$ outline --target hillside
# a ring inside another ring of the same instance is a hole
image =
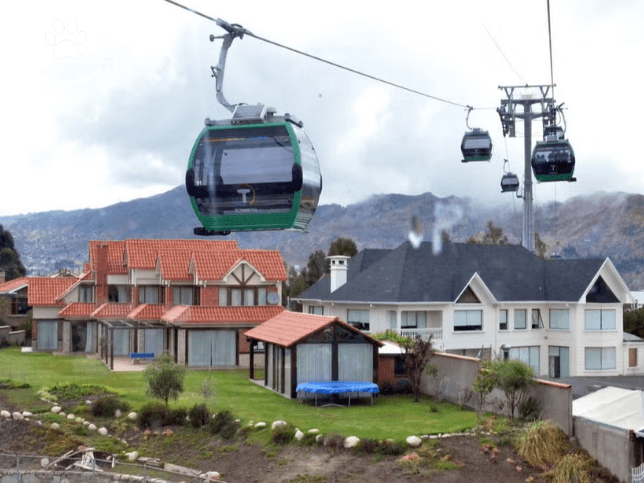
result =
[[[339,205],[321,205],[310,226],[310,233],[278,232],[237,233],[230,236],[244,248],[280,249],[288,264],[304,266],[309,253],[317,249],[327,250],[331,242],[339,236],[352,237],[360,248],[393,248],[406,240],[412,215],[418,216],[423,224],[426,240],[446,229],[454,241],[463,241],[484,228],[488,220],[503,228],[512,243],[519,243],[522,223],[522,203],[516,202],[516,213],[511,202],[501,207],[490,208],[479,205],[467,198],[439,198],[429,193],[414,196],[396,194],[376,195],[365,201],[343,207]],[[46,212],[18,216],[5,225],[13,234],[16,246],[30,274],[45,274],[64,267],[77,267],[87,259],[88,241],[94,239],[153,238],[193,238],[192,231],[197,222],[182,185],[181,186],[160,195],[116,204],[105,208]],[[538,206],[535,215],[537,229],[548,245],[550,253],[558,253],[567,258],[610,256],[633,290],[644,286],[644,196],[624,193],[596,193],[588,196],[574,198],[562,203]]]

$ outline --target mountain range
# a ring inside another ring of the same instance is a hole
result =
[[[523,215],[522,202],[496,207],[485,207],[468,198],[454,197],[439,198],[430,193],[412,196],[397,194],[375,195],[365,201],[345,206],[335,204],[319,206],[306,234],[291,232],[251,232],[230,234],[229,239],[236,239],[242,248],[279,249],[288,265],[304,267],[311,251],[320,249],[326,252],[332,241],[339,237],[352,237],[360,248],[393,248],[407,240],[413,217],[417,217],[423,228],[425,240],[440,241],[440,233],[445,230],[453,241],[463,241],[485,229],[489,220],[502,229],[511,243],[520,243]],[[16,247],[30,275],[44,275],[62,268],[78,269],[88,257],[88,241],[95,239],[154,238],[194,238],[193,229],[198,223],[182,185],[163,194],[116,204],[104,208],[42,212],[16,216],[3,224],[13,235]],[[539,205],[535,211],[535,226],[548,248],[549,255],[558,255],[564,258],[611,258],[633,291],[644,286],[644,196],[638,194],[597,192],[591,195],[572,198],[564,202]]]

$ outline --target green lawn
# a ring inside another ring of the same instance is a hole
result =
[[[457,406],[446,403],[439,404],[439,412],[430,412],[428,398],[415,405],[409,396],[380,396],[373,406],[362,404],[350,407],[317,408],[309,404],[301,404],[260,387],[247,380],[248,371],[244,370],[229,371],[187,371],[185,391],[178,400],[170,403],[172,407],[188,407],[204,401],[198,392],[204,379],[212,377],[216,380],[217,394],[215,401],[208,406],[212,412],[228,409],[245,422],[249,420],[271,422],[278,419],[288,421],[305,431],[315,427],[323,433],[337,432],[346,436],[351,435],[376,439],[389,438],[401,440],[412,434],[416,435],[455,432],[474,427],[476,423],[476,413],[462,410]],[[57,382],[73,382],[81,384],[100,384],[117,391],[135,410],[150,399],[145,395],[146,387],[142,372],[128,373],[111,373],[99,360],[73,356],[53,356],[48,354],[22,353],[17,349],[2,349],[0,353],[0,379],[9,378],[18,382],[26,382],[36,389],[53,385]],[[0,392],[7,395],[14,390],[5,390]]]

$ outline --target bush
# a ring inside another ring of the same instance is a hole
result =
[[[142,407],[139,414],[139,425],[141,429],[147,429],[153,427],[158,427],[164,425],[168,419],[169,413],[168,409],[165,406],[158,402],[150,402]]]
[[[326,435],[323,442],[324,446],[329,447],[334,450],[343,448],[343,443],[345,438],[339,433],[331,433],[333,434]]]
[[[299,443],[300,445],[307,446],[315,446],[319,443],[315,440],[318,434],[314,433],[307,433],[309,432],[305,433],[303,438]]]
[[[397,385],[397,392],[401,394],[411,394],[412,392],[412,384],[410,380],[405,378],[402,378],[398,380]]]
[[[543,478],[554,483],[565,483],[569,482],[590,483],[595,480],[588,475],[593,466],[593,460],[586,454],[579,453],[575,454],[569,454],[562,458],[555,468],[543,474]]]
[[[223,427],[219,434],[220,437],[225,440],[232,440],[236,435],[241,428],[241,424],[233,420],[231,423]]]
[[[387,380],[381,384],[380,392],[384,395],[391,395],[395,393],[395,388],[391,381]]]
[[[377,448],[379,445],[378,441],[367,438],[362,438],[359,442],[353,449],[353,453],[357,456],[364,455],[370,455],[376,453]]]
[[[92,406],[91,410],[94,417],[114,417],[117,409],[123,412],[127,411],[130,407],[125,403],[120,401],[117,397],[111,396],[103,397],[97,399]]]
[[[178,408],[174,409],[170,409],[168,412],[166,422],[167,425],[182,426],[186,424],[186,418],[188,414],[186,408]]]
[[[215,415],[215,418],[210,422],[209,427],[210,432],[214,435],[219,434],[224,427],[233,423],[235,419],[234,415],[228,410],[223,410]]]
[[[144,377],[148,384],[148,395],[164,400],[167,407],[169,399],[177,399],[179,395],[184,389],[183,384],[186,372],[186,368],[182,365],[175,363],[171,355],[167,354],[162,354],[157,360],[147,367],[144,373]]]
[[[433,413],[435,413],[439,412],[439,408],[437,404],[435,402],[431,401],[429,404],[429,411]]]
[[[296,431],[294,426],[288,422],[286,425],[277,426],[276,428],[272,430],[272,438],[275,444],[284,445],[288,444],[292,442]]]
[[[568,441],[564,433],[554,424],[548,421],[538,421],[528,426],[524,433],[518,436],[517,441],[517,450],[524,460],[534,466],[553,464],[558,464],[566,453],[569,447]]]
[[[204,404],[199,404],[192,407],[189,412],[190,423],[192,427],[196,428],[200,428],[204,427],[208,424],[210,417],[209,412],[207,408]]]
[[[519,414],[522,419],[530,421],[538,419],[541,411],[541,404],[534,397],[530,396],[527,400],[520,405],[519,410]]]
[[[399,442],[395,441],[384,440],[380,444],[375,447],[375,453],[380,455],[391,456],[398,456],[404,454],[407,450],[405,445]]]

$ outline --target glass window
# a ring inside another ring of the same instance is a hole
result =
[[[121,285],[108,285],[108,301],[114,303],[130,303],[131,299],[131,290],[129,286]]]
[[[550,329],[568,330],[570,329],[569,318],[569,313],[568,309],[550,309],[549,326]]]
[[[615,310],[611,309],[598,310],[585,310],[585,330],[615,330],[616,326],[616,321]]]
[[[543,323],[541,317],[540,310],[538,309],[532,309],[531,313],[532,323],[532,329],[544,328],[543,327]]]
[[[242,304],[242,290],[240,289],[231,289],[230,292],[230,305],[233,306],[241,306]]]
[[[461,331],[482,330],[482,310],[458,310],[454,312],[454,331]]]
[[[81,286],[79,289],[79,302],[88,303],[94,302],[93,297],[93,287],[89,286]]]
[[[585,370],[608,370],[616,368],[616,347],[592,348],[587,347],[585,350]]]
[[[354,327],[364,331],[369,331],[370,329],[369,310],[357,310],[349,309],[347,312],[348,323]]]
[[[499,312],[499,330],[508,330],[508,319],[507,321],[508,314],[508,310],[506,309],[501,309]]]
[[[228,304],[228,293],[227,288],[223,287],[219,287],[219,305],[222,306],[227,306]]]
[[[244,289],[244,296],[243,305],[247,306],[251,306],[255,305],[255,298],[254,300],[255,293],[255,289],[250,288],[252,289]]]
[[[267,305],[267,292],[266,287],[259,287],[258,290],[258,305],[263,306]]]
[[[540,349],[537,345],[532,347],[512,347],[510,350],[510,359],[517,360],[523,362],[533,368],[536,375],[540,375]]]
[[[139,286],[138,291],[138,299],[139,303],[144,304],[154,304],[163,303],[163,287],[155,286]]]
[[[569,347],[549,346],[549,377],[567,379],[569,376]]]
[[[397,329],[397,322],[396,311],[390,311],[389,313],[390,329],[395,330]]]
[[[173,305],[182,305],[186,306],[193,305],[193,287],[173,287]]]
[[[309,306],[309,314],[322,315],[323,315],[323,307],[321,306]]]
[[[637,365],[637,348],[630,348],[629,351],[629,367],[636,367]]]
[[[416,328],[426,328],[426,314],[424,311],[420,312],[403,311],[401,314],[401,328],[405,329]]]
[[[526,329],[526,309],[515,309],[514,312],[514,328],[515,330],[520,329]]]

